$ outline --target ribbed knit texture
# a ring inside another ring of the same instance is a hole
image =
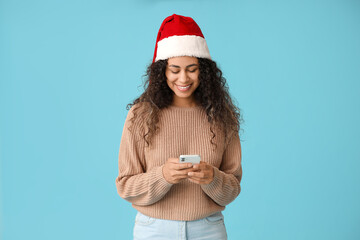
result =
[[[212,140],[218,145],[215,150],[210,141],[212,135],[209,129],[210,125],[207,120],[206,114],[200,106],[187,108],[171,106],[165,109],[161,110],[159,118],[159,129],[157,133],[151,140],[150,148],[146,145],[145,141],[139,134],[141,121],[135,121],[134,125],[129,121],[133,114],[134,105],[129,111],[124,125],[119,152],[119,174],[116,179],[116,185],[118,193],[121,197],[130,202],[134,208],[146,215],[156,218],[187,221],[203,218],[223,209],[240,194],[240,183],[242,174],[241,159],[241,149],[239,136],[236,132],[226,141],[221,131],[215,131],[216,137]],[[186,179],[177,184],[170,184],[163,178],[162,167],[169,157],[176,158],[183,154],[199,154],[202,160],[214,166],[214,179],[210,184],[200,185],[193,183]],[[127,128],[132,124],[132,132]]]

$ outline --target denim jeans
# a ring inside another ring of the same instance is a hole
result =
[[[150,217],[138,212],[135,219],[134,233],[134,240],[204,240],[226,240],[227,236],[226,229],[224,223],[224,218],[222,213],[218,212],[205,218],[197,220],[191,221],[180,221],[159,219]]]

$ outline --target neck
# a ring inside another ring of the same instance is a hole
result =
[[[195,100],[194,98],[178,98],[174,96],[173,101],[171,105],[178,107],[194,107],[198,105]]]

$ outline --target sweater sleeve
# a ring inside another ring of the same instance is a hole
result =
[[[126,118],[122,134],[118,158],[118,163],[119,173],[115,180],[118,194],[124,199],[136,205],[150,205],[160,200],[170,189],[172,185],[165,180],[162,173],[162,166],[155,167],[147,171],[146,168],[146,163],[144,153],[145,142],[139,134],[140,125],[138,120],[131,124],[130,119],[133,115],[133,108],[131,108]],[[131,131],[127,128],[133,124]]]
[[[214,201],[219,205],[224,206],[228,204],[234,200],[239,194],[241,190],[240,183],[242,177],[241,154],[241,148],[240,141],[238,133],[233,133],[231,138],[225,150],[223,155],[222,162],[219,169],[214,166],[214,177],[213,181],[209,184],[205,184],[201,186],[204,192]]]

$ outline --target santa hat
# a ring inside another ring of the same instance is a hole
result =
[[[201,30],[195,21],[191,17],[187,17],[175,14],[169,16],[163,21],[161,25],[157,36],[153,61],[154,62],[172,57],[183,56],[189,56],[205,58],[211,59],[207,44]]]

